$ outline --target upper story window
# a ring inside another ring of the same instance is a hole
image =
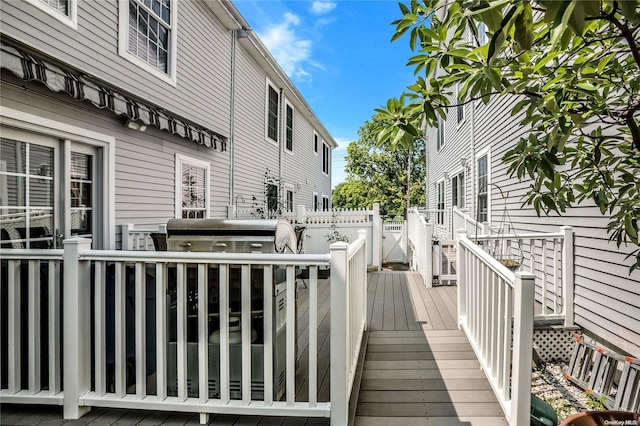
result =
[[[329,146],[325,143],[323,143],[323,173],[324,173],[328,175],[329,174],[330,166],[330,150]]]
[[[465,176],[464,172],[462,172],[452,177],[451,183],[452,199],[452,205],[461,208],[465,208]]]
[[[267,86],[267,138],[273,140],[271,141],[277,142],[278,136],[278,128],[279,116],[278,112],[279,108],[279,95],[276,89],[269,83]]]
[[[314,153],[318,154],[319,139],[318,134],[314,132],[313,139]]]
[[[286,106],[286,143],[285,148],[289,151],[293,151],[293,117],[294,113],[293,108],[288,103]]]
[[[439,150],[443,147],[444,143],[444,121],[442,117],[438,117],[438,122],[436,138],[436,146],[437,150]]]
[[[488,222],[488,212],[489,208],[488,199],[489,168],[488,161],[488,154],[485,154],[477,159],[477,181],[478,197],[477,218],[477,222]]]
[[[464,120],[465,114],[465,106],[462,99],[461,100],[458,95],[457,104],[458,102],[457,109],[457,122],[460,123]],[[461,88],[461,84],[459,82],[456,87],[456,94],[457,96],[460,92]]]
[[[176,154],[176,217],[181,218],[205,218],[209,217],[210,185],[210,164],[204,161]]]
[[[177,47],[177,2],[173,0],[119,0],[120,12],[120,33],[119,54],[123,56],[152,73],[175,86],[176,53]]]
[[[436,184],[437,190],[437,224],[444,224],[445,202],[445,181],[441,180]]]
[[[32,4],[65,24],[77,30],[77,0],[27,0]]]

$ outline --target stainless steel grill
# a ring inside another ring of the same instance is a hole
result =
[[[167,222],[167,250],[178,251],[241,253],[298,253],[297,235],[293,227],[284,220],[176,219]],[[277,267],[273,268],[274,293],[273,297],[272,330],[263,330],[264,313],[263,270],[259,267],[252,267],[250,279],[251,291],[252,342],[251,347],[252,366],[251,377],[252,399],[261,399],[264,394],[264,335],[269,332],[272,336],[274,365],[273,374],[274,397],[279,397],[285,392],[286,342],[286,269]],[[229,348],[231,397],[239,399],[242,395],[241,383],[242,373],[241,351],[242,347],[239,337],[241,333],[237,319],[242,315],[240,265],[232,265],[229,269],[229,296],[230,342]],[[209,395],[213,398],[220,397],[220,348],[219,344],[220,308],[217,296],[219,292],[219,274],[213,266],[209,272]],[[188,331],[187,356],[188,395],[196,397],[199,393],[197,335]],[[188,329],[197,330],[197,274],[193,266],[187,270],[187,286],[189,305],[187,309]],[[170,331],[168,356],[168,377],[170,394],[177,392],[177,382],[176,371],[177,355],[175,339]],[[170,303],[174,311],[175,301],[172,296]],[[175,312],[171,312],[170,319],[175,318]]]
[[[169,251],[223,252],[232,253],[297,253],[297,242],[296,233],[290,223],[285,220],[240,220],[218,219],[172,219],[167,224],[167,242]]]

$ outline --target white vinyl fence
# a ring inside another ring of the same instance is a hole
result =
[[[532,359],[534,307],[534,276],[527,272],[512,272],[468,238],[464,231],[459,234],[457,255],[458,259],[458,312],[459,324],[465,332],[504,411],[510,425],[517,426],[529,424],[530,420],[531,367]]]
[[[432,242],[433,234],[433,224],[426,222],[424,216],[416,209],[410,209],[407,218],[407,233],[408,239],[410,268],[420,273],[427,287],[432,287],[432,282],[433,271],[432,256],[433,246]]]
[[[8,353],[2,370],[9,372],[0,391],[0,402],[64,405],[64,418],[78,418],[93,407],[131,408],[199,413],[205,422],[209,413],[285,416],[330,417],[332,425],[346,425],[353,378],[366,324],[366,230],[351,244],[335,243],[327,255],[300,255],[90,250],[91,240],[78,238],[65,240],[65,250],[1,250],[7,291]],[[331,402],[320,402],[317,397],[318,373],[318,268],[331,266]],[[307,314],[309,341],[308,380],[308,400],[296,401],[296,269],[308,269],[309,310]],[[23,348],[27,350],[28,371],[22,374]],[[48,365],[47,379],[43,380],[40,367],[43,361]],[[41,271],[46,271],[46,293],[41,287]],[[47,324],[46,339],[39,339],[42,323]],[[22,312],[28,312],[27,324],[21,324]],[[48,321],[41,321],[40,312],[47,312]],[[258,342],[256,328],[264,329]],[[26,301],[20,298],[26,285]],[[59,278],[64,257],[64,276]]]

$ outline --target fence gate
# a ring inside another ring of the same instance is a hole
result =
[[[406,227],[403,222],[385,222],[383,225],[383,233],[382,258],[383,262],[405,263],[407,258],[406,253]]]
[[[456,255],[456,241],[434,239],[433,242],[432,258],[433,264],[433,285],[457,285]]]

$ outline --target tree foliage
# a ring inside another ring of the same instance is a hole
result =
[[[424,205],[425,201],[424,185],[425,179],[425,167],[424,144],[420,143],[404,146],[400,144],[394,147],[385,144],[379,145],[377,137],[378,133],[376,129],[389,127],[389,123],[383,121],[379,115],[375,115],[371,121],[367,121],[359,130],[359,139],[349,144],[347,150],[345,170],[347,174],[346,180],[336,186],[333,191],[332,202],[334,207],[343,208],[361,208],[370,206],[374,203],[380,203],[381,209],[381,214],[389,217],[402,216],[405,212],[408,177],[408,167],[411,163],[410,205]]]
[[[406,35],[415,54],[407,63],[415,67],[416,81],[403,96],[411,101],[403,110],[415,123],[419,116],[430,126],[436,127],[438,116],[444,117],[447,108],[481,98],[485,104],[495,97],[516,96],[511,113],[522,117],[521,124],[531,130],[502,159],[509,164],[508,173],[532,183],[522,202],[532,205],[539,215],[551,212],[564,213],[566,209],[586,200],[592,200],[610,220],[608,230],[610,237],[619,246],[631,243],[632,269],[640,267],[640,251],[638,240],[640,216],[640,8],[637,0],[412,0],[410,5],[399,4],[402,17],[394,22],[396,29],[394,40]],[[396,137],[400,129],[387,131],[386,137]],[[396,103],[393,99],[385,110],[390,111]]]

